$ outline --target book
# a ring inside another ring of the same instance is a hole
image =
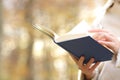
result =
[[[95,60],[95,62],[107,61],[112,59],[113,53],[108,49],[102,45],[97,42],[97,41],[92,38],[92,35],[94,34],[89,34],[87,30],[89,30],[91,27],[84,21],[81,22],[71,30],[67,33],[61,36],[58,36],[55,32],[48,28],[40,25],[33,25],[34,27],[35,28],[40,31],[47,35],[48,36],[58,45],[67,51],[78,59],[82,56],[86,57],[85,58],[84,62],[85,64],[92,58],[96,59]]]

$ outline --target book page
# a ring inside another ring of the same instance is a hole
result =
[[[88,33],[88,29],[89,30],[92,28],[86,23],[88,22],[82,21],[71,30],[67,33],[61,36],[59,36],[53,31],[49,28],[44,27],[44,26],[36,24],[32,26],[37,29],[51,38],[56,42],[66,41],[69,40],[78,38],[87,36],[90,35],[88,36],[92,35]]]
[[[66,34],[57,38],[55,38],[55,42],[60,42],[70,40],[79,38],[83,37],[88,36],[88,34],[82,33],[80,34]]]
[[[88,33],[88,29],[89,30],[92,28],[86,23],[88,22],[83,21],[81,22],[77,25],[71,30],[67,33],[66,34],[55,39],[56,42],[59,42],[69,40],[78,38],[88,36],[88,34],[90,37],[90,34]]]
[[[90,24],[89,26],[87,22],[83,20],[84,21],[82,21],[78,24],[70,31],[66,34],[79,34],[83,33],[81,34],[85,33],[85,34],[89,32],[87,31],[91,29],[91,28]]]
[[[47,27],[40,25],[37,24],[33,25],[33,27],[45,34],[54,40],[56,36],[57,37],[59,36],[53,31],[49,28],[45,28]]]

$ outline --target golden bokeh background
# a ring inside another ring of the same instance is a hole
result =
[[[108,0],[0,0],[0,80],[77,80],[78,76],[78,68],[77,66],[70,56],[69,53],[64,50],[55,44],[50,38],[38,31],[34,29],[33,30],[32,24],[42,24],[43,26],[51,28],[54,31],[59,35],[62,35],[66,33],[70,30],[82,20],[86,20],[88,23],[92,23],[96,16],[93,13],[94,9],[98,6],[102,6]]]

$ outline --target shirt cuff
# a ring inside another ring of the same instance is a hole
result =
[[[90,80],[98,80],[98,77],[99,73],[98,69],[95,69],[93,78]]]
[[[120,68],[120,47],[117,55],[116,66],[118,68]]]

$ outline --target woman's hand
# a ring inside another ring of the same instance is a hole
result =
[[[87,80],[91,79],[94,75],[94,71],[96,67],[100,64],[100,62],[92,63],[94,62],[94,58],[92,58],[87,62],[89,63],[85,64],[83,63],[85,59],[82,55],[80,58],[80,59],[75,58],[73,55],[71,55],[73,59],[76,63],[78,66],[78,67],[82,72],[85,76]]]
[[[93,30],[89,30],[90,33],[95,33],[93,36],[93,38],[99,42],[101,44],[112,50],[114,53],[115,54],[117,54],[119,50],[120,46],[120,42],[116,36],[110,33],[109,32],[102,29],[95,29]]]
[[[94,58],[92,58],[87,62],[89,63],[85,64],[83,63],[85,59],[83,56],[81,58],[80,56],[80,60],[79,58],[77,65],[78,63],[79,68],[85,76],[87,80],[88,79],[89,80],[90,79],[94,76],[94,72],[95,68],[99,65],[100,62],[92,63],[95,61]]]

